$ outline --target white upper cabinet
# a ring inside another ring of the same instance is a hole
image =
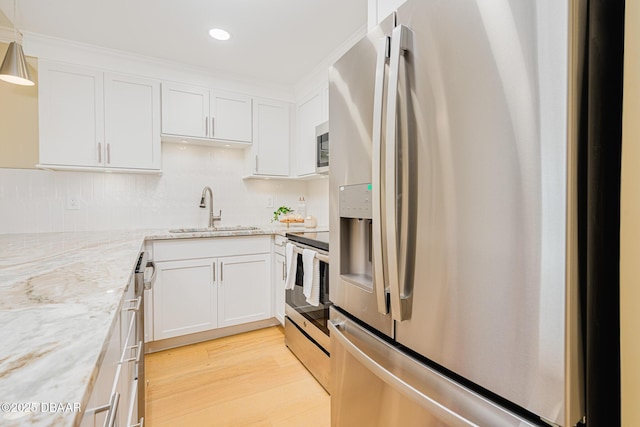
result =
[[[208,138],[209,100],[209,92],[207,89],[183,85],[162,83],[162,133],[189,137]]]
[[[297,130],[296,153],[296,171],[297,175],[305,175],[314,174],[316,169],[316,139],[315,130],[316,126],[323,122],[324,114],[323,86],[312,93],[297,105]]]
[[[120,75],[111,73],[105,73],[104,83],[105,87],[105,127],[106,161],[109,166],[119,168],[131,168],[160,169],[161,165],[160,120],[160,83],[151,79]]]
[[[240,94],[221,92],[198,87],[171,83],[162,83],[162,132],[165,140],[173,142],[193,138],[192,142],[205,143],[211,143],[215,141],[249,144],[252,140],[252,97]]]
[[[56,64],[39,61],[39,132],[40,164],[94,167],[103,165],[104,126],[103,115],[103,72],[64,64]]]
[[[86,169],[122,171],[158,172],[160,168],[159,83],[151,79],[107,73],[97,70],[65,64],[40,61],[39,69],[40,166],[55,169]]]
[[[244,142],[248,143],[252,143],[252,98],[248,96],[237,94],[217,92],[211,92],[211,119],[210,136],[215,139]]]
[[[247,164],[249,173],[253,175],[282,176],[289,176],[290,119],[290,104],[282,102],[264,99],[254,99],[253,110],[253,142],[252,149],[247,152]]]

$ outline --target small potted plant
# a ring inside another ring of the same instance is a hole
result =
[[[286,206],[280,206],[277,210],[273,212],[274,216],[273,217],[272,222],[276,222],[280,221],[280,216],[283,216],[293,212],[292,209]]]

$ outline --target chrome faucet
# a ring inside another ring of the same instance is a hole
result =
[[[213,214],[213,192],[209,186],[205,186],[203,190],[201,199],[200,204],[200,208],[206,208],[205,198],[207,193],[209,194],[209,223],[208,228],[214,228],[214,221],[221,221],[221,215],[222,211],[220,209],[218,217]]]

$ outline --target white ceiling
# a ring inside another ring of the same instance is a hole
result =
[[[18,0],[17,25],[21,30],[183,63],[254,79],[289,85],[295,84],[352,35],[366,26],[367,12],[367,0]],[[214,40],[207,33],[213,27],[224,28],[232,34],[231,40],[224,42]],[[10,19],[13,15],[12,0],[0,0],[0,7]]]

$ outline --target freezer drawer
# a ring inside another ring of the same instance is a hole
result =
[[[330,324],[331,338],[331,413],[332,427],[361,425],[372,426],[434,427],[473,426],[532,426],[536,425],[498,406],[475,393],[418,362],[359,326],[332,307]]]

